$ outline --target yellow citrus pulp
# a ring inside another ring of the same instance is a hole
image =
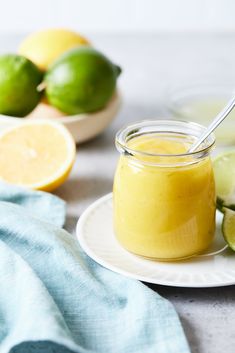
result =
[[[69,30],[63,29],[50,29],[37,32],[30,35],[20,44],[19,51],[20,54],[26,57],[36,64],[41,70],[45,71],[52,62],[63,53],[68,50],[75,47],[82,45],[89,45],[88,40],[84,37],[77,33]]]
[[[39,120],[41,121],[24,122],[4,131],[0,136],[0,179],[7,182],[45,191],[50,191],[56,188],[66,180],[72,168],[75,158],[75,144],[73,138],[64,126],[58,123],[45,120]]]

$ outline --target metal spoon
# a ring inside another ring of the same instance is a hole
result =
[[[232,111],[235,106],[235,97],[233,97],[224,108],[214,119],[211,123],[203,133],[198,139],[191,147],[188,152],[191,153],[191,152],[195,152],[200,145],[220,124],[229,114]]]

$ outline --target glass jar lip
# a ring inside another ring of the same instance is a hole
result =
[[[206,127],[200,124],[193,122],[181,120],[169,119],[157,119],[155,120],[144,120],[135,122],[131,124],[126,125],[117,132],[116,135],[115,142],[117,147],[131,155],[139,155],[153,157],[165,157],[169,158],[174,157],[190,157],[188,156],[197,157],[203,155],[209,152],[215,143],[215,135],[212,133],[205,141],[196,151],[183,153],[179,154],[165,154],[145,152],[141,151],[142,150],[133,149],[127,146],[127,137],[135,134],[136,129],[143,127],[149,127],[153,126],[160,127],[160,126],[171,127],[174,125],[179,127],[192,128],[194,131],[199,133],[198,136],[204,131],[206,130]],[[159,132],[171,132],[180,133],[180,131],[171,131],[164,129],[166,130],[159,130]],[[148,132],[151,133],[151,131]]]

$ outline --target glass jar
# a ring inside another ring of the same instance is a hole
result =
[[[210,156],[211,149],[215,141],[213,134],[204,142],[196,152],[191,153],[187,152],[190,146],[201,134],[206,128],[196,123],[168,120],[160,120],[156,121],[143,121],[124,128],[116,134],[116,147],[121,154],[114,180],[114,228],[116,236],[121,245],[129,251],[135,254],[152,259],[168,261],[182,259],[193,256],[202,252],[212,243],[215,229],[215,188],[213,172]]]

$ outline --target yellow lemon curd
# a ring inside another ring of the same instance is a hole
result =
[[[161,136],[157,134],[146,134],[132,139],[127,143],[127,147],[135,151],[134,156],[122,155],[119,161],[114,181],[114,226],[117,239],[129,251],[142,256],[162,260],[176,260],[192,256],[201,252],[207,248],[213,240],[215,227],[215,186],[211,160],[208,155],[197,159],[192,156],[183,156],[190,147],[189,140],[174,139],[169,136]]]

